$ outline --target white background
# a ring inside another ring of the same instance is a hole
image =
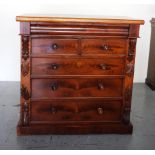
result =
[[[102,0],[43,0],[24,0],[26,1],[20,0],[3,0],[3,2],[0,2],[0,81],[20,81],[20,38],[18,34],[19,32],[19,23],[15,21],[15,16],[27,13],[40,14],[61,14],[90,15],[125,16],[141,19],[145,19],[145,25],[141,26],[140,33],[140,38],[137,43],[137,52],[135,70],[135,75],[134,82],[144,82],[146,77],[148,61],[151,28],[150,21],[152,17],[155,17],[155,5],[151,4],[122,4],[108,3]],[[113,1],[116,2],[118,2],[118,0]]]

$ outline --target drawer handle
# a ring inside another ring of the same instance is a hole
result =
[[[98,109],[97,107],[98,114],[102,115],[103,113],[103,108],[99,107]]]
[[[109,46],[107,45],[102,45],[102,49],[107,51],[108,49],[109,51]]]
[[[58,64],[52,64],[51,67],[53,70],[57,70],[59,66]]]
[[[51,84],[51,87],[52,91],[56,91],[58,89],[58,85],[56,83],[52,83],[54,84]]]
[[[104,85],[101,83],[99,83],[98,86],[99,89],[102,90],[104,89]]]
[[[99,65],[102,70],[107,70],[107,65],[105,64],[101,64]]]
[[[51,48],[54,50],[58,49],[58,45],[55,43],[51,45]]]
[[[54,114],[56,113],[56,108],[54,107],[51,108],[51,113]]]

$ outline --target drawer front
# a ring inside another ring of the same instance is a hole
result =
[[[109,38],[105,38],[103,39],[82,39],[82,50],[84,54],[126,54],[128,42],[127,39],[115,39]]]
[[[98,59],[74,58],[67,59],[67,58],[62,59],[58,58],[32,58],[32,74],[37,75],[120,75],[124,74],[124,67],[125,59],[121,58],[106,58]]]
[[[32,38],[32,53],[33,55],[38,54],[43,54],[47,55],[48,53],[48,55],[53,54],[57,55],[62,54],[77,54],[78,48],[78,43],[77,39],[58,39],[42,38]]]
[[[60,101],[56,101],[34,102],[31,103],[31,122],[33,123],[37,122],[44,123],[53,123],[57,121],[61,122],[66,121],[109,121],[107,122],[114,121],[119,121],[121,116],[122,101],[109,101],[97,100],[93,101],[87,100],[88,101],[78,100],[71,100],[73,101],[66,100]]]
[[[71,97],[118,97],[122,96],[122,94],[123,80],[119,78],[76,78],[72,79],[70,78],[62,79],[58,79],[54,78],[52,79],[32,79],[32,98],[43,98],[47,99],[52,98]]]

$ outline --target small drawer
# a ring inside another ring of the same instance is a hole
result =
[[[77,54],[78,48],[78,44],[77,39],[58,39],[42,38],[32,38],[32,55],[40,54],[45,55],[56,54],[54,55],[67,54]]]
[[[121,97],[122,95],[123,83],[123,79],[119,78],[60,78],[54,78],[50,79],[32,79],[32,98],[50,99],[54,98],[69,97]]]
[[[88,122],[95,121],[99,121],[104,122],[109,121],[107,122],[114,121],[120,121],[122,105],[122,101],[118,101],[94,100],[86,100],[88,101],[80,100],[67,100],[59,101],[61,100],[56,100],[54,101],[46,101],[42,102],[40,101],[36,101],[32,102],[31,107],[31,123],[50,123],[68,121],[90,121]]]
[[[100,55],[104,54],[108,55],[109,54],[126,54],[127,49],[128,41],[127,39],[119,39],[107,38],[104,38],[100,39],[82,39],[82,50],[83,54],[88,54],[86,55],[93,54],[100,54]]]
[[[62,59],[58,58],[32,58],[32,74],[35,75],[78,75],[123,75],[124,73],[125,59],[123,58],[105,58],[99,59],[101,58],[96,59],[80,58],[72,58],[68,59],[66,58]]]

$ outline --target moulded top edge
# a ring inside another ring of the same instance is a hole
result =
[[[119,17],[113,16],[115,17],[101,16],[83,16],[71,15],[73,16],[67,15],[69,16],[64,15],[60,16],[61,15],[23,15],[19,16],[16,16],[16,21],[23,22],[56,22],[60,23],[67,22],[75,22],[88,23],[86,22],[95,23],[112,24],[144,24],[144,20],[133,19],[128,17]]]

